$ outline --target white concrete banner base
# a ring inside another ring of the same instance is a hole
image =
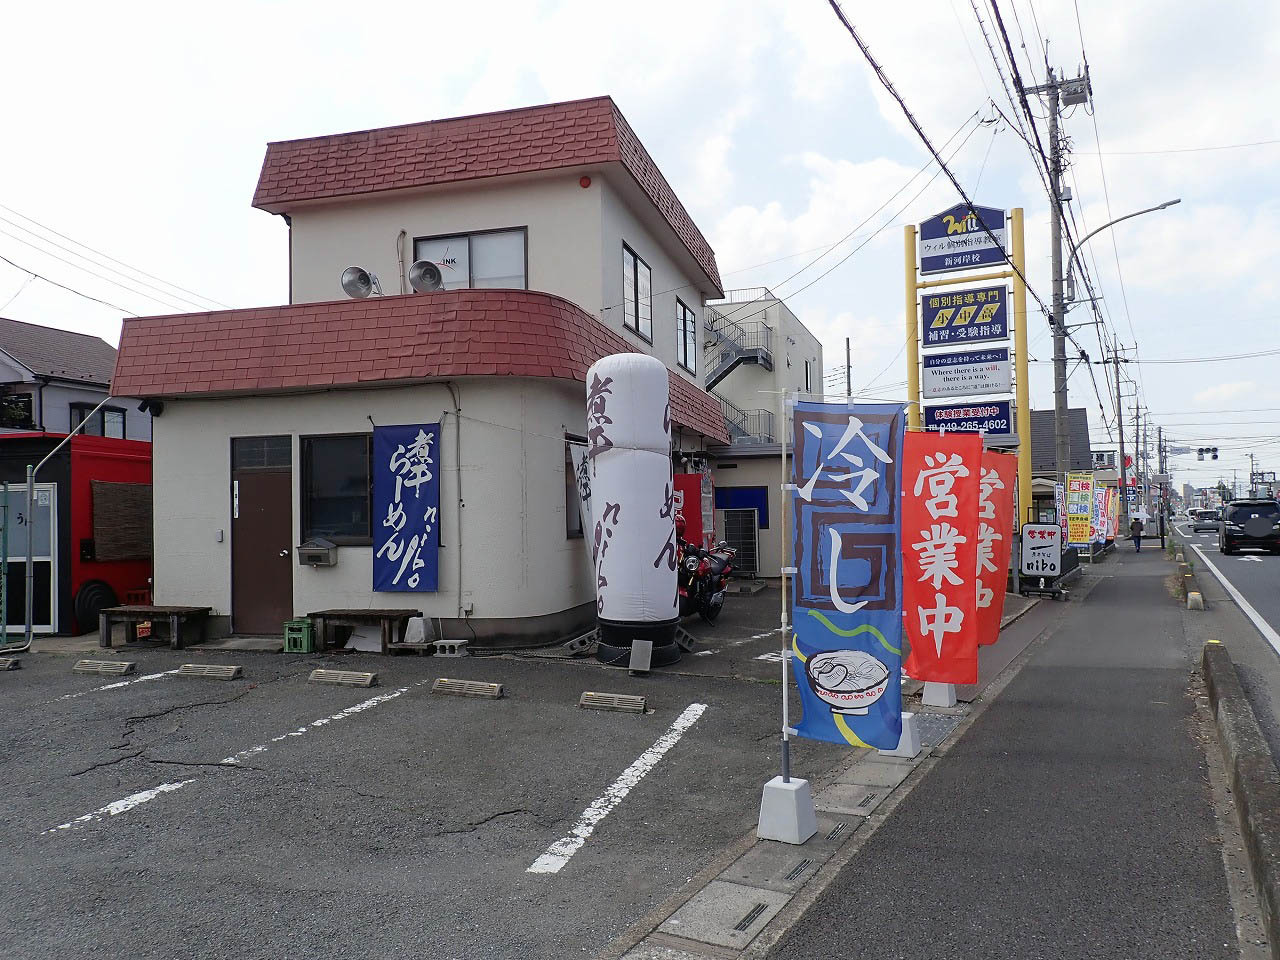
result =
[[[908,759],[913,759],[920,754],[922,748],[918,724],[914,713],[902,712],[902,730],[898,746],[892,750],[878,750],[879,755]]]
[[[809,783],[806,779],[792,778],[786,783],[780,775],[775,777],[764,786],[757,835],[761,839],[773,840],[796,845],[803,844],[817,832],[816,812]]]

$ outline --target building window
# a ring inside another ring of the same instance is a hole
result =
[[[302,471],[302,539],[324,538],[338,544],[367,545],[372,543],[370,516],[372,461],[371,435],[366,434],[301,437]]]
[[[651,271],[648,265],[641,259],[624,242],[623,247],[623,270],[624,326],[638,334],[647,341],[652,342],[652,320]]]
[[[518,228],[439,237],[415,239],[414,260],[427,260],[437,265],[441,271],[444,289],[527,288],[526,263],[527,233],[525,228]]]
[[[33,407],[32,396],[28,394],[15,394],[0,397],[0,427],[19,429],[34,429]]]
[[[565,433],[565,487],[566,535],[567,539],[580,539],[584,536],[576,450],[574,444],[586,445],[586,438]]]
[[[806,359],[804,362],[804,386],[805,392],[812,392],[812,372],[813,362]]]
[[[680,365],[690,373],[696,373],[697,339],[697,326],[695,314],[677,297],[676,304],[677,358]]]
[[[83,435],[125,438],[126,411],[122,408],[106,407],[93,414],[95,404],[73,403],[69,405],[70,415],[70,429],[73,430],[83,422],[86,426],[80,431]]]

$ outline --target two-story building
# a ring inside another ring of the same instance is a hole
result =
[[[715,447],[711,451],[718,536],[738,550],[739,570],[770,578],[780,576],[782,546],[780,517],[783,443],[790,451],[790,424],[779,422],[779,399],[785,394],[823,394],[823,356],[821,343],[783,302],[765,287],[728,291],[724,300],[706,305],[704,325],[704,366],[707,388],[720,401],[731,437],[731,445]]]
[[[679,463],[729,439],[719,402],[703,390],[698,335],[707,299],[723,295],[713,251],[613,101],[608,97],[268,145],[253,203],[288,224],[289,305],[125,320],[114,388],[150,400],[154,417],[155,603],[211,606],[221,627],[241,633],[278,633],[285,619],[324,608],[421,608],[438,635],[524,641],[567,636],[593,619],[595,595],[569,444],[585,437],[585,372],[596,359],[620,351],[650,352],[669,367],[673,453]],[[390,593],[373,589],[374,563],[397,519],[375,514],[373,436],[376,426],[440,424],[430,466],[439,485],[438,547],[425,557],[437,582],[433,592]],[[383,296],[345,297],[340,277],[354,264],[377,276]],[[412,294],[408,267],[420,259],[439,267],[444,289]],[[299,544],[333,543],[331,567],[300,562]]]
[[[145,441],[151,440],[150,414],[138,409],[138,401],[116,398],[95,412],[95,408],[106,399],[117,354],[116,349],[98,337],[0,317],[0,432],[27,431],[66,433],[88,419],[82,431],[86,435]]]

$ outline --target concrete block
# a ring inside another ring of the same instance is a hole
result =
[[[802,844],[817,832],[816,812],[809,781],[792,777],[788,783],[780,776],[776,776],[765,785],[762,796],[757,836],[761,839],[774,840],[791,844]]]
[[[902,712],[902,732],[898,746],[890,751],[877,751],[882,756],[914,759],[921,751],[921,741],[918,721],[914,713]],[[952,695],[952,705],[955,704],[954,686],[948,685],[941,685],[950,687]]]
[[[439,640],[433,641],[435,656],[444,657],[463,657],[468,656],[468,639],[455,639],[453,640]]]
[[[413,617],[408,620],[405,635],[402,642],[407,643],[426,644],[426,634],[425,621],[423,617]]]
[[[957,703],[957,699],[954,684],[945,683],[925,682],[922,696],[922,704],[926,706],[943,707],[954,707]]]
[[[1187,596],[1187,608],[1191,610],[1204,610],[1205,608],[1203,597],[1201,593],[1197,591],[1188,591]]]
[[[910,773],[914,765],[876,756],[852,766],[838,776],[837,781],[843,783],[852,783],[866,786],[893,789],[903,782]]]

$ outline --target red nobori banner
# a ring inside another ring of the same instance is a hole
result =
[[[966,684],[977,682],[977,593],[975,577],[977,566],[979,484],[983,446],[980,434],[942,434],[915,432],[906,435],[903,456],[902,530],[904,621],[911,648],[905,667],[908,675],[921,681]]]
[[[999,635],[1012,546],[1013,502],[1016,483],[1017,459],[1015,455],[984,450],[979,487],[977,559],[977,609],[978,641],[980,645],[995,644]]]

